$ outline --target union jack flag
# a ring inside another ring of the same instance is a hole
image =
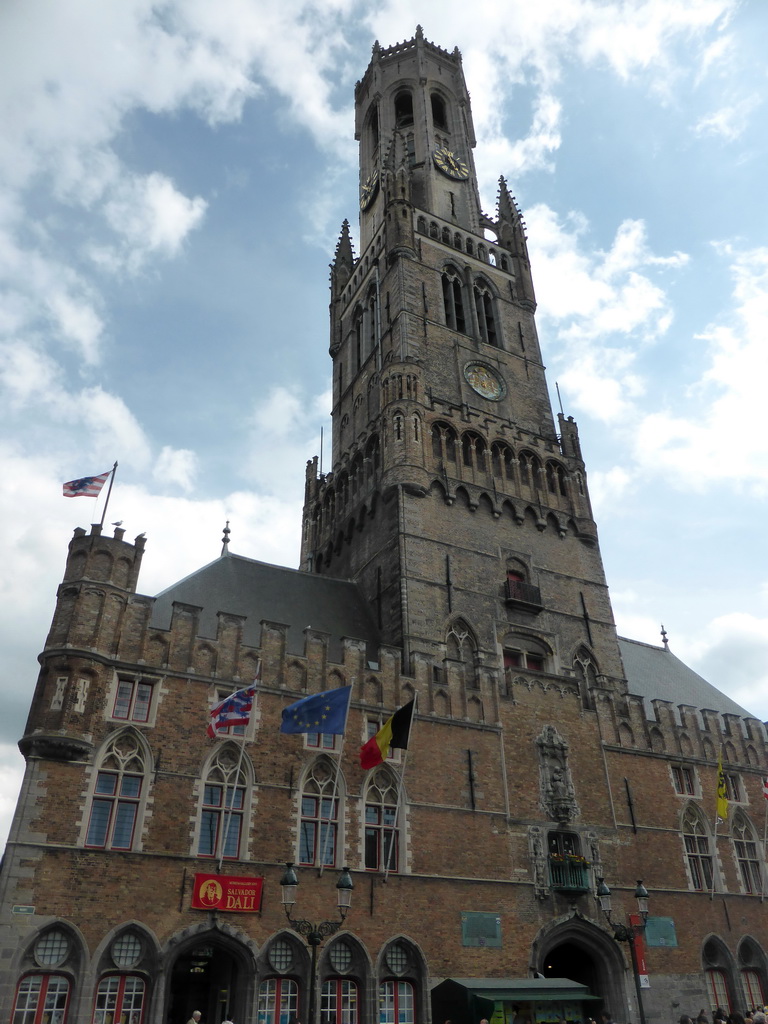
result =
[[[225,698],[210,709],[210,721],[207,728],[208,737],[215,738],[218,732],[233,726],[247,726],[250,717],[257,686],[253,686],[239,690]]]
[[[112,469],[99,475],[82,478],[63,483],[63,496],[70,497],[82,496],[97,497],[110,474]]]

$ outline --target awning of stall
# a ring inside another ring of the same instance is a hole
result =
[[[433,1005],[436,997],[440,1000],[441,995],[456,994],[459,990],[454,985],[467,992],[467,1003],[471,998],[486,1000],[490,1002],[504,1002],[519,1003],[601,1001],[601,997],[592,995],[587,986],[569,979],[552,977],[548,978],[458,978],[446,980],[432,989]],[[442,986],[447,986],[442,992]]]

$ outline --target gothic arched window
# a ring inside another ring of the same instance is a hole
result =
[[[383,976],[379,988],[379,1024],[415,1024],[416,989],[415,982],[420,974],[412,951],[404,941],[396,940],[386,948],[383,960],[382,971]]]
[[[744,891],[753,894],[763,893],[763,878],[761,860],[758,852],[759,848],[752,826],[744,813],[737,811],[733,818],[732,833],[735,852]]]
[[[431,431],[433,456],[439,460],[454,463],[456,462],[456,443],[457,437],[456,432],[453,427],[446,423],[435,422],[432,426]]]
[[[396,128],[400,128],[409,126],[414,124],[413,103],[413,98],[411,92],[407,90],[401,90],[395,97],[394,103]]]
[[[466,323],[464,309],[462,283],[458,272],[449,267],[442,275],[442,286],[446,326],[460,333],[466,333]]]
[[[703,891],[711,891],[713,884],[713,860],[711,851],[709,830],[700,812],[694,805],[690,805],[683,816],[682,827],[685,850],[691,885],[693,889]]]
[[[111,738],[98,759],[85,838],[85,846],[104,849],[129,850],[138,848],[140,828],[137,828],[146,799],[147,752],[138,735],[131,730],[124,730]]]
[[[243,827],[248,801],[248,779],[237,748],[228,743],[218,748],[210,762],[203,782],[199,815],[199,835],[197,855],[201,857],[240,859],[243,840]]]
[[[301,789],[300,806],[299,848],[298,863],[306,865],[335,865],[337,858],[339,811],[338,778],[335,767],[325,758],[319,758],[310,766]]]
[[[485,453],[486,449],[485,442],[482,436],[470,431],[466,431],[462,436],[462,452],[464,465],[481,472],[485,470]]]
[[[448,131],[449,129],[447,118],[446,105],[442,97],[435,93],[431,93],[431,100],[432,119],[434,127],[439,130]]]
[[[476,283],[474,289],[475,304],[477,315],[480,340],[486,344],[497,347],[499,343],[497,335],[493,297],[489,288],[484,283]]]
[[[448,632],[446,638],[446,656],[451,661],[461,674],[463,683],[471,688],[477,687],[476,670],[476,641],[468,625],[463,621],[459,619]]]
[[[380,767],[370,773],[365,792],[365,834],[364,838],[365,860],[365,869],[370,870],[397,872],[400,868],[400,838],[401,830],[398,818],[398,784],[396,778],[388,767]]]

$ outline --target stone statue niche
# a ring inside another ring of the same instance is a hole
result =
[[[579,813],[567,758],[568,744],[559,734],[554,726],[548,724],[536,741],[539,750],[540,766],[540,792],[541,804],[551,819],[563,824],[573,821]]]

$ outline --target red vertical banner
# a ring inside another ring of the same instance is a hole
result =
[[[645,959],[645,946],[644,939],[643,922],[639,914],[631,914],[629,917],[634,936],[634,942],[635,954],[639,979],[641,988],[650,988],[650,982]]]

